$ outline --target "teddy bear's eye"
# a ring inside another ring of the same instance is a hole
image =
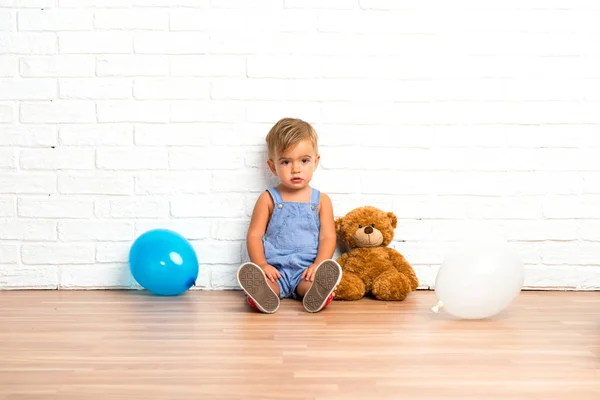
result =
[[[358,226],[359,229],[363,227],[362,226],[360,223]]]
[[[374,229],[375,225],[376,224],[371,224],[371,228],[372,226]]]

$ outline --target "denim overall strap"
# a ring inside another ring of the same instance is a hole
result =
[[[278,204],[283,203],[282,197],[281,196],[277,188],[275,187],[270,187],[272,188],[268,188],[267,190],[270,194],[275,204]]]
[[[318,205],[320,201],[320,191],[316,189],[313,188],[311,194],[311,196],[310,203],[314,205]]]

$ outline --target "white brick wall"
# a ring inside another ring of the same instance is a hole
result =
[[[272,124],[283,116],[301,117],[313,123],[321,135],[322,163],[313,184],[331,195],[337,217],[366,203],[395,212],[400,222],[393,245],[414,264],[424,287],[431,287],[444,256],[463,237],[492,234],[508,240],[520,253],[527,266],[526,285],[531,288],[600,290],[600,24],[600,5],[595,0],[422,1],[368,0],[0,0],[0,288],[136,288],[127,269],[127,253],[134,238],[147,230],[160,227],[177,230],[192,241],[201,262],[198,287],[212,289],[235,288],[234,270],[247,256],[243,240],[258,193],[274,182],[265,167],[264,137]]]

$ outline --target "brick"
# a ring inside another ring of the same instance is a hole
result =
[[[171,75],[176,77],[183,76],[225,77],[246,77],[246,57],[231,55],[211,55],[172,55],[170,58],[170,67]]]
[[[175,101],[171,103],[171,122],[240,122],[244,120],[245,110],[241,104],[230,103],[226,102],[206,101]]]
[[[11,103],[0,103],[0,123],[12,123],[15,119],[15,104]]]
[[[357,9],[358,7],[357,2],[350,2],[343,0],[284,0],[284,7],[287,8],[328,9]]]
[[[600,221],[585,220],[581,221],[580,234],[581,239],[591,241],[600,241]],[[578,226],[572,223],[568,224],[573,227],[570,229],[574,229]],[[564,222],[565,226],[569,222]]]
[[[300,118],[311,123],[315,123],[322,120],[321,108],[319,104],[311,103],[289,102],[255,102],[248,105],[246,111],[246,117],[247,121],[254,122],[274,123],[280,119],[283,115],[294,118]]]
[[[59,128],[59,135],[61,144],[69,146],[110,146],[133,145],[133,125],[125,123],[104,123],[102,124],[84,124],[62,125]]]
[[[56,222],[52,221],[30,221],[11,219],[2,219],[0,222],[0,240],[50,241],[55,240],[57,236],[56,231]]]
[[[73,79],[61,79],[59,82],[59,90],[60,98],[65,99],[96,99],[100,100],[109,99],[132,99],[132,83],[130,79],[124,78],[96,78],[92,79],[80,78]]]
[[[216,290],[240,289],[236,277],[236,273],[240,263],[236,263],[232,265],[230,264],[221,264],[206,266],[210,268],[210,289]]]
[[[0,148],[0,170],[16,170],[16,154],[15,150],[11,149],[4,149]]]
[[[589,244],[571,243],[567,242],[565,243],[544,243],[541,245],[542,251],[542,263],[549,265],[600,265],[600,262],[598,258],[598,249],[596,244]]]
[[[25,56],[20,58],[20,75],[26,77],[92,77],[95,73],[95,60],[93,56],[87,55],[55,55],[51,56]]]
[[[120,264],[68,265],[60,267],[60,278],[59,289],[119,289],[130,288],[132,284],[132,278],[127,263]]]
[[[56,37],[53,33],[8,33],[0,31],[0,48],[2,48],[4,53],[13,54],[36,55],[47,55],[56,53],[57,48]]]
[[[213,127],[220,127],[217,124],[180,123],[182,124],[136,124],[135,129],[135,144],[146,146],[207,146],[211,141],[211,136],[215,134]]]
[[[19,246],[12,244],[4,244],[0,243],[0,264],[17,264],[19,257]]]
[[[0,65],[0,77],[12,77],[18,75],[18,56],[13,56],[3,55],[3,61]]]
[[[259,174],[255,172],[225,171],[214,171],[212,174],[211,191],[216,193],[221,192],[229,193],[242,192],[261,192],[266,189],[263,177]]]
[[[167,169],[169,164],[168,154],[166,149],[153,147],[134,147],[106,148],[99,148],[97,151],[96,162],[98,169],[119,170],[146,170]]]
[[[598,210],[600,206],[600,196],[595,196],[590,195],[586,196],[547,196],[543,199],[542,204],[543,216],[548,219],[593,219],[598,218]]]
[[[48,126],[44,125],[36,126],[27,125],[27,126],[18,125],[16,126],[4,126],[0,132],[0,146],[36,147],[48,147],[57,145],[57,137],[56,128],[53,126]]]
[[[19,198],[17,204],[17,212],[19,217],[30,218],[55,218],[59,219],[82,218],[91,218],[94,214],[94,204],[93,200],[83,200],[68,198],[46,197],[37,198],[35,197],[28,197],[24,198]]]
[[[160,101],[124,101],[106,101],[98,102],[97,106],[98,114],[98,122],[169,122],[169,103]]]
[[[539,265],[529,265],[525,267],[524,284],[524,288],[563,289],[575,289],[577,286],[580,278],[578,269],[576,268],[561,266]]]
[[[15,208],[16,210],[15,204],[15,200],[12,198],[0,198],[0,217],[13,217],[16,215]]]
[[[59,176],[58,183],[58,189],[61,194],[85,194],[108,195],[129,195],[133,193],[133,177],[125,175],[111,173],[71,174]]]
[[[356,179],[352,174],[342,175],[335,171],[318,169],[313,177],[313,181],[311,182],[311,186],[318,188],[327,193],[358,193],[360,190],[360,180]],[[264,180],[262,180],[263,184],[264,187]]]
[[[167,57],[161,56],[136,55],[120,55],[98,56],[96,64],[97,76],[166,76],[169,72],[169,61]]]
[[[24,123],[75,123],[94,122],[96,119],[96,112],[94,103],[90,102],[66,100],[62,101],[39,103],[21,103],[20,108],[20,121]]]
[[[141,54],[203,54],[208,53],[209,45],[208,34],[204,33],[180,32],[148,32],[146,33],[136,33],[134,37],[134,52]]]
[[[72,242],[73,241],[127,241],[133,239],[133,233],[134,231],[133,222],[119,221],[59,221],[58,226],[58,237],[60,241]]]
[[[223,169],[234,170],[243,166],[243,148],[236,149],[229,147],[198,147],[178,148],[169,148],[169,165],[171,170],[188,170],[201,169],[214,170]]]
[[[596,290],[600,285],[600,267],[594,266],[581,266],[577,268],[578,272],[577,290]]]
[[[579,237],[579,226],[571,221],[543,220],[535,220],[533,221],[505,221],[507,233],[507,239],[513,241],[564,241],[577,240]]]
[[[96,262],[101,263],[124,263],[128,262],[129,251],[131,247],[131,243],[125,242],[98,242],[96,245],[96,253],[95,258]]]
[[[22,255],[22,260],[23,264],[55,265],[73,264],[91,264],[94,260],[94,245],[90,244],[77,244],[71,243],[67,244],[59,243],[53,243],[49,244],[24,244],[21,249]]]
[[[50,8],[39,10],[27,10],[18,12],[18,27],[19,31],[68,31],[72,30],[76,31],[85,30],[89,30],[93,28],[93,14],[90,10],[76,9],[70,9]]]
[[[22,169],[27,170],[87,170],[94,169],[94,149],[66,147],[57,147],[48,149],[31,149],[21,150],[20,155],[20,165]]]
[[[136,237],[147,231],[155,229],[169,229],[178,233],[185,237],[188,240],[196,240],[209,239],[211,236],[211,222],[206,218],[179,218],[177,219],[139,220],[135,222]]]
[[[545,172],[539,171],[531,172],[521,171],[523,172],[512,171],[505,173],[506,180],[505,185],[507,189],[507,194],[516,195],[565,195],[582,193],[583,188],[585,184],[584,178],[580,173],[574,172],[562,172],[558,171],[552,172]]]
[[[252,10],[257,9],[276,9],[281,8],[281,0],[259,0],[255,1],[251,4],[243,0],[211,0],[210,3],[211,8],[224,8],[237,10],[240,9],[248,9]]]
[[[195,250],[198,255],[199,260],[211,260],[210,264],[217,264],[222,263],[239,265],[241,262],[241,242],[231,241],[200,240],[192,243]]]
[[[210,84],[209,80],[189,78],[171,78],[167,79],[161,78],[142,78],[135,80],[133,90],[134,98],[143,100],[162,99],[208,99],[210,95]]]
[[[100,32],[61,32],[58,35],[59,51],[62,54],[113,54],[131,53],[133,50],[133,42],[132,35],[126,32],[108,31]]]
[[[0,6],[8,8],[51,8],[55,6],[56,0],[0,0]]]
[[[600,184],[597,182],[600,182],[600,173],[594,172],[589,172],[583,178],[580,174],[576,174],[580,183],[582,179],[583,181],[582,186],[582,190],[581,190],[583,194],[600,194]],[[577,193],[577,191],[573,191],[563,194],[573,193]]]
[[[0,287],[8,289],[58,289],[58,268],[53,265],[38,265],[34,266],[18,265],[14,264],[10,265],[4,265],[0,264]]]
[[[248,228],[250,222],[246,220],[226,220],[224,219],[213,222],[211,229],[211,238],[217,240],[239,240],[245,241]]]
[[[56,176],[51,173],[29,173],[25,174],[17,173],[6,173],[0,172],[0,194],[48,194],[56,192]]]
[[[304,38],[300,40],[301,35],[283,33],[279,35],[274,35],[261,32],[249,32],[248,34],[241,36],[230,31],[213,31],[210,36],[210,53],[220,55],[231,55],[280,54],[289,54],[289,49],[293,48],[300,52],[304,49],[308,51],[310,46],[309,41]]]
[[[95,201],[95,217],[102,218],[130,219],[145,218],[167,218],[169,214],[169,203],[167,198],[161,198],[139,197],[141,198],[123,199],[101,199]]]
[[[15,30],[15,25],[16,13],[5,10],[0,10],[0,31],[10,31]]]
[[[290,57],[270,57],[255,56],[248,57],[247,66],[247,77],[272,78],[312,78],[319,77],[321,73],[319,60],[304,56]]]
[[[135,193],[144,195],[177,194],[191,194],[208,193],[210,190],[211,172],[207,171],[185,171],[181,172],[175,171],[167,172],[144,172],[135,177]]]
[[[221,195],[189,196],[180,196],[171,201],[171,216],[178,218],[182,217],[186,218],[203,217],[226,217],[230,218],[243,217],[245,214],[245,206],[243,196],[227,194]]]
[[[145,9],[135,8],[133,9],[109,9],[99,10],[94,13],[95,20],[94,25],[96,29],[127,30],[133,29],[140,30],[167,30],[169,27],[169,12],[162,9]]]

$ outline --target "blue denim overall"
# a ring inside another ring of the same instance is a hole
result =
[[[318,247],[320,224],[318,209],[320,197],[320,191],[312,189],[310,203],[296,202],[283,202],[281,195],[276,187],[267,189],[274,202],[274,209],[265,234],[262,238],[267,262],[278,270],[282,277],[277,280],[280,287],[280,298],[288,297],[297,298],[295,290],[301,279],[302,274],[316,259]]]

